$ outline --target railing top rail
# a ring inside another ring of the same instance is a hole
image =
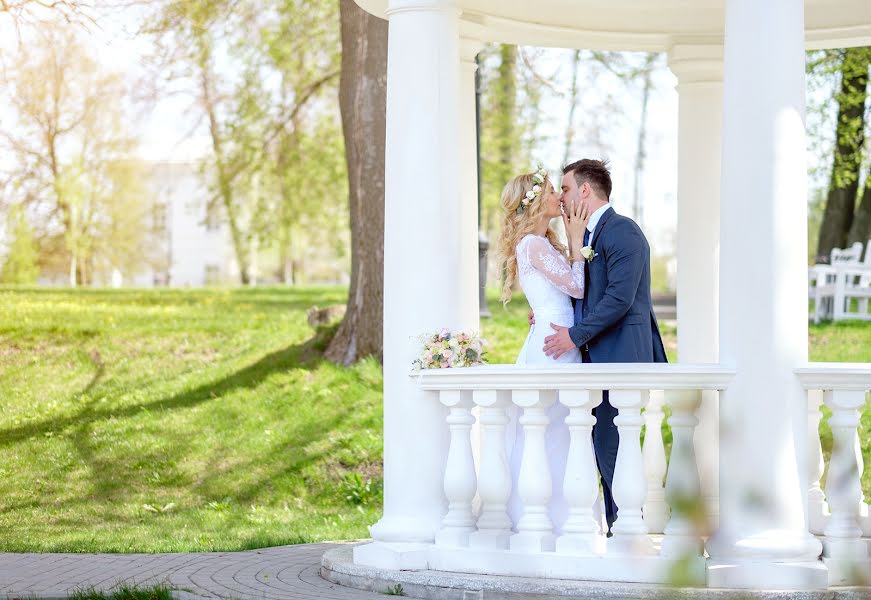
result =
[[[579,364],[543,366],[522,366],[502,364],[462,368],[422,370],[411,374],[425,390],[458,390],[481,389],[499,390],[534,389],[593,389],[626,390],[643,389],[666,390],[672,389],[721,390],[726,388],[735,374],[735,369],[715,364],[615,363],[611,364]]]
[[[846,390],[871,390],[871,363],[808,363],[795,369],[796,374],[805,389],[818,390],[829,390],[833,389]]]

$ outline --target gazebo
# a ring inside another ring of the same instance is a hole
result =
[[[373,542],[354,547],[354,564],[392,571],[413,569],[603,581],[670,583],[680,565],[689,584],[721,588],[814,589],[871,583],[871,523],[861,490],[862,458],[857,449],[858,414],[871,387],[871,364],[808,364],[806,159],[805,154],[805,49],[871,45],[871,2],[864,0],[538,0],[356,0],[368,12],[389,20],[384,281],[384,516],[371,530]],[[664,52],[679,83],[677,365],[583,365],[537,369],[497,365],[409,374],[420,334],[440,329],[478,329],[474,58],[484,42],[590,49]],[[621,440],[613,491],[620,511],[611,540],[599,536],[589,510],[599,488],[588,437],[602,389],[610,389]],[[552,483],[544,452],[547,407],[556,400],[568,406],[572,439],[564,488],[571,505],[570,519],[556,537],[545,511]],[[505,506],[510,490],[503,439],[509,406],[523,407],[526,438],[519,488],[525,516],[512,531]],[[824,468],[818,430],[823,402],[831,409],[834,444],[825,491],[819,486]],[[665,405],[670,406],[673,443],[668,469],[659,430]],[[704,506],[705,526],[685,506],[695,498]]]

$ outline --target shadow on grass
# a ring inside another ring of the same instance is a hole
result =
[[[10,287],[0,285],[0,293],[7,293],[13,296],[30,296],[37,300],[68,300],[110,303],[114,306],[168,306],[189,307],[207,304],[215,308],[243,304],[249,304],[266,311],[283,311],[304,310],[316,304],[344,304],[347,299],[347,289],[340,286],[324,286],[300,288],[278,287],[236,288],[211,287],[194,289],[170,288],[155,290],[146,290],[131,288],[120,289],[82,288],[73,290],[68,288]]]
[[[49,432],[62,431],[72,427],[81,428],[104,419],[129,417],[144,411],[159,411],[193,407],[232,393],[237,390],[256,388],[272,374],[294,368],[314,369],[324,361],[322,354],[332,334],[332,330],[324,330],[305,343],[291,346],[268,354],[252,364],[214,382],[201,385],[193,389],[151,402],[139,403],[119,408],[94,409],[92,402],[85,406],[75,415],[47,420],[6,429],[0,431],[0,447],[7,446],[32,437],[44,435]],[[84,389],[76,393],[75,397],[81,397],[93,388],[102,376],[104,368],[101,361],[94,376]]]

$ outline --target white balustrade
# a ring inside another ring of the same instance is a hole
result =
[[[865,404],[868,391],[871,387],[871,364],[827,363],[806,366],[796,370],[803,385],[808,391],[809,479],[808,503],[810,532],[821,535],[823,546],[823,559],[827,566],[830,585],[848,585],[867,584],[871,566],[871,543],[867,518],[868,507],[863,498],[861,479],[864,468],[859,441],[860,410]],[[819,435],[820,405],[822,401],[833,413],[828,421],[832,434],[833,443],[824,492],[819,483],[824,467]]]
[[[661,429],[664,414],[662,409],[664,401],[664,392],[660,390],[650,391],[650,400],[644,412],[645,434],[642,451],[647,482],[647,498],[643,508],[643,518],[651,533],[663,533],[664,529],[669,518],[669,506],[666,500],[664,482],[667,464]]]
[[[617,519],[611,528],[613,536],[608,545],[608,551],[615,554],[651,554],[655,551],[652,542],[648,535],[649,531],[642,517],[642,509],[647,493],[647,488],[640,442],[641,427],[644,421],[639,411],[647,404],[649,397],[649,390],[610,390],[610,403],[620,412],[614,421],[618,428],[620,442],[618,448],[612,491],[618,510]]]
[[[414,375],[423,390],[436,392],[440,402],[450,410],[446,420],[450,435],[444,471],[444,495],[449,505],[426,561],[429,569],[483,573],[667,583],[676,567],[690,566],[692,581],[701,586],[704,581],[704,563],[696,515],[685,512],[686,503],[699,502],[699,477],[692,440],[703,390],[722,390],[734,373],[716,365],[627,365],[576,365],[538,369],[505,365],[425,371]],[[593,408],[601,404],[603,389],[609,390],[610,401],[619,413],[615,420],[620,439],[612,489],[618,509],[612,538],[606,540],[592,510],[599,494],[599,474],[592,444]],[[558,401],[568,409],[569,444],[561,487],[569,511],[557,538],[549,512],[553,483],[546,437],[551,406]],[[518,424],[525,435],[516,492],[523,508],[517,523],[512,523],[507,507],[512,490],[506,431],[511,407],[523,409]],[[668,464],[661,433],[664,403],[670,403],[673,446]],[[472,448],[473,407],[479,415],[480,447]],[[642,424],[647,427],[643,450],[640,438]],[[661,550],[653,541],[661,536]],[[478,456],[477,476],[473,457]]]
[[[599,490],[599,476],[592,444],[592,429],[597,419],[590,412],[602,402],[602,390],[560,390],[559,401],[569,409],[569,415],[565,418],[570,432],[570,441],[563,487],[563,491],[569,506],[568,517],[562,528],[562,535],[557,538],[555,546],[557,552],[568,554],[599,554],[605,551],[605,539],[593,514],[593,505],[597,501]]]
[[[833,437],[833,446],[825,490],[831,513],[830,519],[824,531],[826,538],[824,545],[824,555],[835,557],[844,556],[865,556],[867,552],[861,540],[862,531],[859,525],[859,505],[862,500],[861,471],[855,449],[855,438],[859,419],[858,408],[865,403],[865,392],[858,390],[832,390],[824,393],[824,402],[833,411],[829,422]]]
[[[808,442],[809,446],[808,461],[808,477],[810,484],[808,492],[808,506],[809,530],[816,535],[822,535],[828,518],[829,510],[824,493],[821,487],[821,482],[825,469],[825,465],[819,430],[822,415],[820,408],[823,403],[823,392],[819,390],[809,390],[808,395]]]
[[[555,537],[553,533],[553,524],[548,514],[548,504],[551,497],[552,483],[546,447],[545,433],[550,420],[546,410],[555,402],[556,396],[554,390],[515,390],[512,395],[513,404],[523,408],[523,414],[519,419],[524,435],[524,449],[521,462],[518,484],[518,491],[523,507],[522,515],[516,526],[517,533],[510,537],[510,550],[530,552],[553,551],[555,546]]]
[[[511,405],[511,392],[504,390],[473,390],[473,401],[479,407],[482,442],[480,453],[480,464],[478,482],[478,492],[481,502],[481,513],[477,523],[477,531],[470,535],[469,546],[475,548],[508,549],[512,524],[507,512],[507,505],[511,491],[511,481],[505,445],[506,425],[510,422],[505,409]]]
[[[464,546],[468,544],[469,535],[475,531],[475,518],[472,511],[472,503],[477,485],[470,433],[475,420],[471,414],[472,402],[472,391],[446,390],[439,393],[439,401],[450,410],[447,420],[450,431],[450,442],[444,477],[444,487],[445,495],[449,502],[448,510],[435,537],[435,544],[450,546]]]
[[[669,557],[701,556],[703,547],[700,534],[707,529],[705,524],[698,521],[704,517],[704,508],[701,496],[701,489],[693,439],[694,430],[699,421],[694,413],[701,403],[701,392],[694,390],[676,390],[669,392],[669,403],[672,409],[672,414],[669,420],[673,439],[671,457],[665,489],[666,497],[671,509],[671,517],[664,530],[665,536],[662,543],[661,555]]]

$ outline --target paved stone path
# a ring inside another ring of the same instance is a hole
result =
[[[385,599],[384,595],[345,588],[322,579],[319,574],[321,557],[326,550],[339,544],[308,544],[232,553],[140,554],[0,554],[0,599],[65,599],[73,590],[94,588],[107,591],[120,583],[141,586],[163,583],[177,591],[176,597],[186,600],[213,598],[248,600],[288,599],[363,600]]]

